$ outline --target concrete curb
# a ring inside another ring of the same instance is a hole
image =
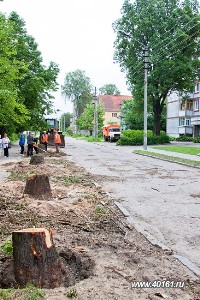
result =
[[[131,217],[131,216],[127,209],[123,207],[123,206],[120,202],[116,201],[114,203],[117,207],[122,213],[129,223],[134,225],[135,229],[147,239],[153,246],[158,247],[164,250],[167,250],[172,251],[168,247],[159,241],[154,237],[149,234],[145,234],[138,229],[135,221],[133,217]],[[172,254],[173,257],[177,259],[190,270],[198,277],[200,277],[200,268],[194,264],[188,259],[178,254]]]

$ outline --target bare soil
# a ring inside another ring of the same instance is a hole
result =
[[[101,176],[94,177],[83,169],[73,163],[63,154],[56,155],[52,153],[44,155],[45,163],[31,166],[29,158],[23,158],[22,162],[12,163],[5,163],[2,167],[10,173],[6,181],[0,183],[0,223],[1,245],[11,239],[11,235],[14,230],[33,227],[53,228],[55,245],[65,268],[63,286],[58,288],[45,290],[45,300],[61,300],[68,299],[70,290],[75,289],[78,294],[75,299],[83,300],[88,299],[97,300],[148,299],[166,299],[195,300],[200,299],[200,280],[176,259],[172,255],[172,251],[166,251],[152,245],[129,224],[101,186]],[[31,174],[44,174],[49,175],[52,197],[43,196],[38,199],[24,193],[27,176]],[[1,250],[0,255],[0,288],[17,287],[13,274],[12,255],[5,255]],[[143,281],[151,281],[158,280],[162,282],[168,281],[184,281],[185,288],[131,288],[132,282],[136,280]],[[25,299],[15,295],[13,299]]]

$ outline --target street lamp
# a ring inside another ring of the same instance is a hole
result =
[[[97,138],[98,136],[98,104],[97,93],[96,88],[95,86],[94,99],[94,113],[93,128],[93,134],[94,138]]]

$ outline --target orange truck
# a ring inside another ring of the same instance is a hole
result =
[[[106,141],[110,141],[110,142],[119,140],[121,134],[120,131],[120,127],[119,125],[111,124],[109,125],[107,125],[103,126],[103,132],[104,140]]]

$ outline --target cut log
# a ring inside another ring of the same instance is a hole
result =
[[[44,157],[41,155],[35,155],[31,156],[30,164],[37,165],[43,163],[44,163]]]
[[[15,279],[19,287],[24,287],[28,284],[32,284],[35,286],[42,288],[53,288],[61,286],[63,283],[63,268],[55,247],[53,243],[53,236],[52,231],[44,228],[29,228],[27,229],[20,230],[12,233],[13,249],[14,273]]]
[[[48,199],[46,198],[52,197],[50,184],[48,175],[44,174],[40,175],[30,174],[27,179],[26,184],[24,191],[24,194],[28,194],[35,198],[44,199]]]

